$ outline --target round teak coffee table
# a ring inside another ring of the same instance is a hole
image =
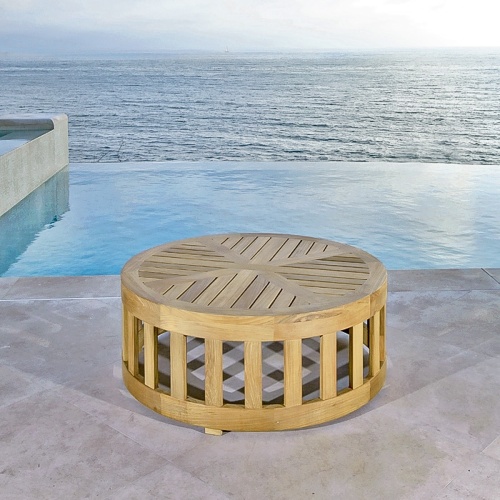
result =
[[[381,388],[385,379],[385,308],[387,292],[387,273],[381,262],[361,249],[332,241],[302,236],[274,234],[225,234],[188,239],[158,246],[135,256],[126,263],[121,274],[123,310],[123,376],[126,387],[141,403],[165,416],[204,428],[207,433],[220,434],[223,430],[263,431],[299,428],[325,422],[346,415],[367,403]]]

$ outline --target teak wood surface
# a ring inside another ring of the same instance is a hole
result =
[[[381,388],[385,379],[385,307],[387,292],[387,273],[382,263],[368,253],[351,246],[323,239],[282,234],[226,234],[187,239],[155,247],[133,257],[122,269],[123,331],[123,370],[125,383],[132,394],[145,405],[166,416],[204,427],[209,433],[218,433],[222,430],[273,430],[309,426],[343,416],[369,401]],[[283,342],[283,404],[264,404],[262,398],[262,342]],[[223,346],[225,342],[244,342],[244,405],[225,404],[223,387],[224,363]],[[205,353],[205,400],[195,399],[188,395],[186,337],[203,338]],[[319,369],[319,399],[303,402],[302,341],[314,337],[320,338]],[[337,331],[349,334],[349,387],[337,392]],[[170,333],[170,389],[164,390],[158,386],[158,334]],[[369,353],[368,375],[364,378],[363,355],[366,349]],[[144,367],[141,373],[139,359],[142,354]]]

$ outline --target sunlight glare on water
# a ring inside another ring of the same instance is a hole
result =
[[[0,273],[9,276],[117,274],[128,259],[140,251],[165,242],[198,235],[232,232],[273,232],[323,237],[358,246],[376,256],[390,269],[500,267],[500,212],[498,208],[498,190],[500,186],[500,167],[488,166],[394,163],[304,162],[166,162],[162,163],[92,164],[71,164],[69,180],[69,205],[62,200],[53,209],[41,230],[29,234],[4,256]],[[4,217],[1,235],[9,234],[16,219],[11,213],[11,229]],[[16,220],[25,220],[31,209],[25,205]],[[2,248],[10,243],[5,239]]]

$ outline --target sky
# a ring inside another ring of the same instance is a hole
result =
[[[500,47],[500,0],[0,0],[0,54],[49,54],[111,52],[157,52],[186,50],[237,51],[313,51],[443,47]]]

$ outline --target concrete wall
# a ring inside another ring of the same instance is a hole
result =
[[[64,113],[55,116],[39,115],[20,115],[0,116],[0,217],[69,163],[68,144],[68,118]]]
[[[57,173],[5,213],[0,219],[0,276],[7,271],[12,264],[18,259],[34,240],[37,234],[49,224],[56,222],[69,210],[69,170],[67,166]]]

